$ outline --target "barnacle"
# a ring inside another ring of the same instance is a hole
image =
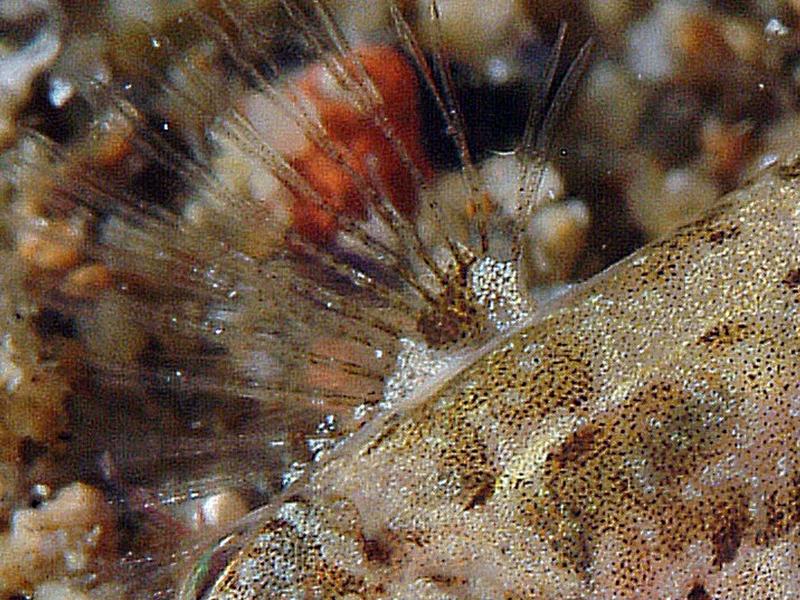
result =
[[[1,515],[11,523],[0,543],[0,594],[41,597],[238,598],[277,597],[790,598],[797,594],[799,506],[796,311],[797,163],[773,155],[781,129],[793,131],[791,62],[799,44],[787,34],[798,18],[788,4],[777,15],[666,1],[637,16],[635,3],[497,1],[490,19],[475,29],[456,2],[218,1],[209,3],[113,3],[114,35],[66,37],[63,52],[39,86],[47,107],[15,108],[22,133],[3,158],[4,246],[2,368],[4,393]],[[625,197],[640,231],[655,236],[707,209],[721,192],[740,187],[754,158],[757,166],[781,163],[723,201],[720,207],[562,297],[548,300],[564,279],[596,271],[630,245],[631,221],[609,198]],[[582,41],[591,30],[605,49],[576,92],[589,58]],[[494,126],[470,127],[471,102],[485,120],[500,105]],[[94,28],[98,23],[70,2],[63,15]],[[577,94],[578,111],[569,128],[563,120],[567,102]],[[509,142],[505,131],[515,121],[526,129]],[[20,571],[18,547],[35,557]],[[597,225],[587,236],[587,210]],[[622,67],[633,62],[639,81]]]

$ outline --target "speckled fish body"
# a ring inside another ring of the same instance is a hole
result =
[[[274,597],[453,598],[795,598],[799,592],[798,526],[800,522],[800,410],[798,314],[800,303],[800,259],[797,252],[800,227],[800,183],[790,163],[761,176],[753,185],[728,196],[713,214],[642,250],[579,288],[528,324],[496,343],[425,397],[401,407],[348,442],[304,484],[293,489],[220,576],[208,597],[225,600]]]

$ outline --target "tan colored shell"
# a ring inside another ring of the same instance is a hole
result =
[[[800,182],[791,164],[764,176],[753,185],[728,197],[719,211],[638,253],[587,284],[548,313],[501,341],[415,406],[392,413],[372,431],[354,440],[281,505],[219,578],[210,599],[282,597],[441,598],[791,598],[798,594],[800,503],[800,343],[796,336],[800,303],[800,260],[796,253],[800,219]]]

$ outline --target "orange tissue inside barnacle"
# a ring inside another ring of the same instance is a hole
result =
[[[417,203],[417,187],[414,173],[404,161],[403,152],[423,178],[430,179],[433,173],[422,148],[420,136],[421,120],[417,105],[417,78],[412,67],[399,51],[385,46],[366,46],[352,51],[353,61],[349,65],[354,84],[362,67],[380,95],[381,110],[387,119],[381,127],[369,112],[360,111],[352,97],[330,82],[331,75],[324,66],[317,64],[308,69],[297,85],[313,103],[329,139],[342,159],[336,160],[320,147],[311,145],[291,162],[297,173],[302,176],[325,205],[309,195],[295,194],[291,212],[294,229],[307,240],[324,243],[331,241],[337,232],[339,215],[363,220],[367,216],[363,187],[357,179],[368,182],[377,180],[380,190],[404,216],[413,213]]]

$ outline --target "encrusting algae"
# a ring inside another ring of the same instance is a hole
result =
[[[0,598],[236,600],[248,598],[542,598],[786,599],[800,596],[800,403],[798,345],[800,193],[797,116],[800,4],[598,1],[450,1],[263,0],[161,3],[99,0],[90,3],[20,2],[0,9],[0,81],[10,81],[0,117],[2,160],[0,395]],[[577,286],[646,238],[657,240]]]

